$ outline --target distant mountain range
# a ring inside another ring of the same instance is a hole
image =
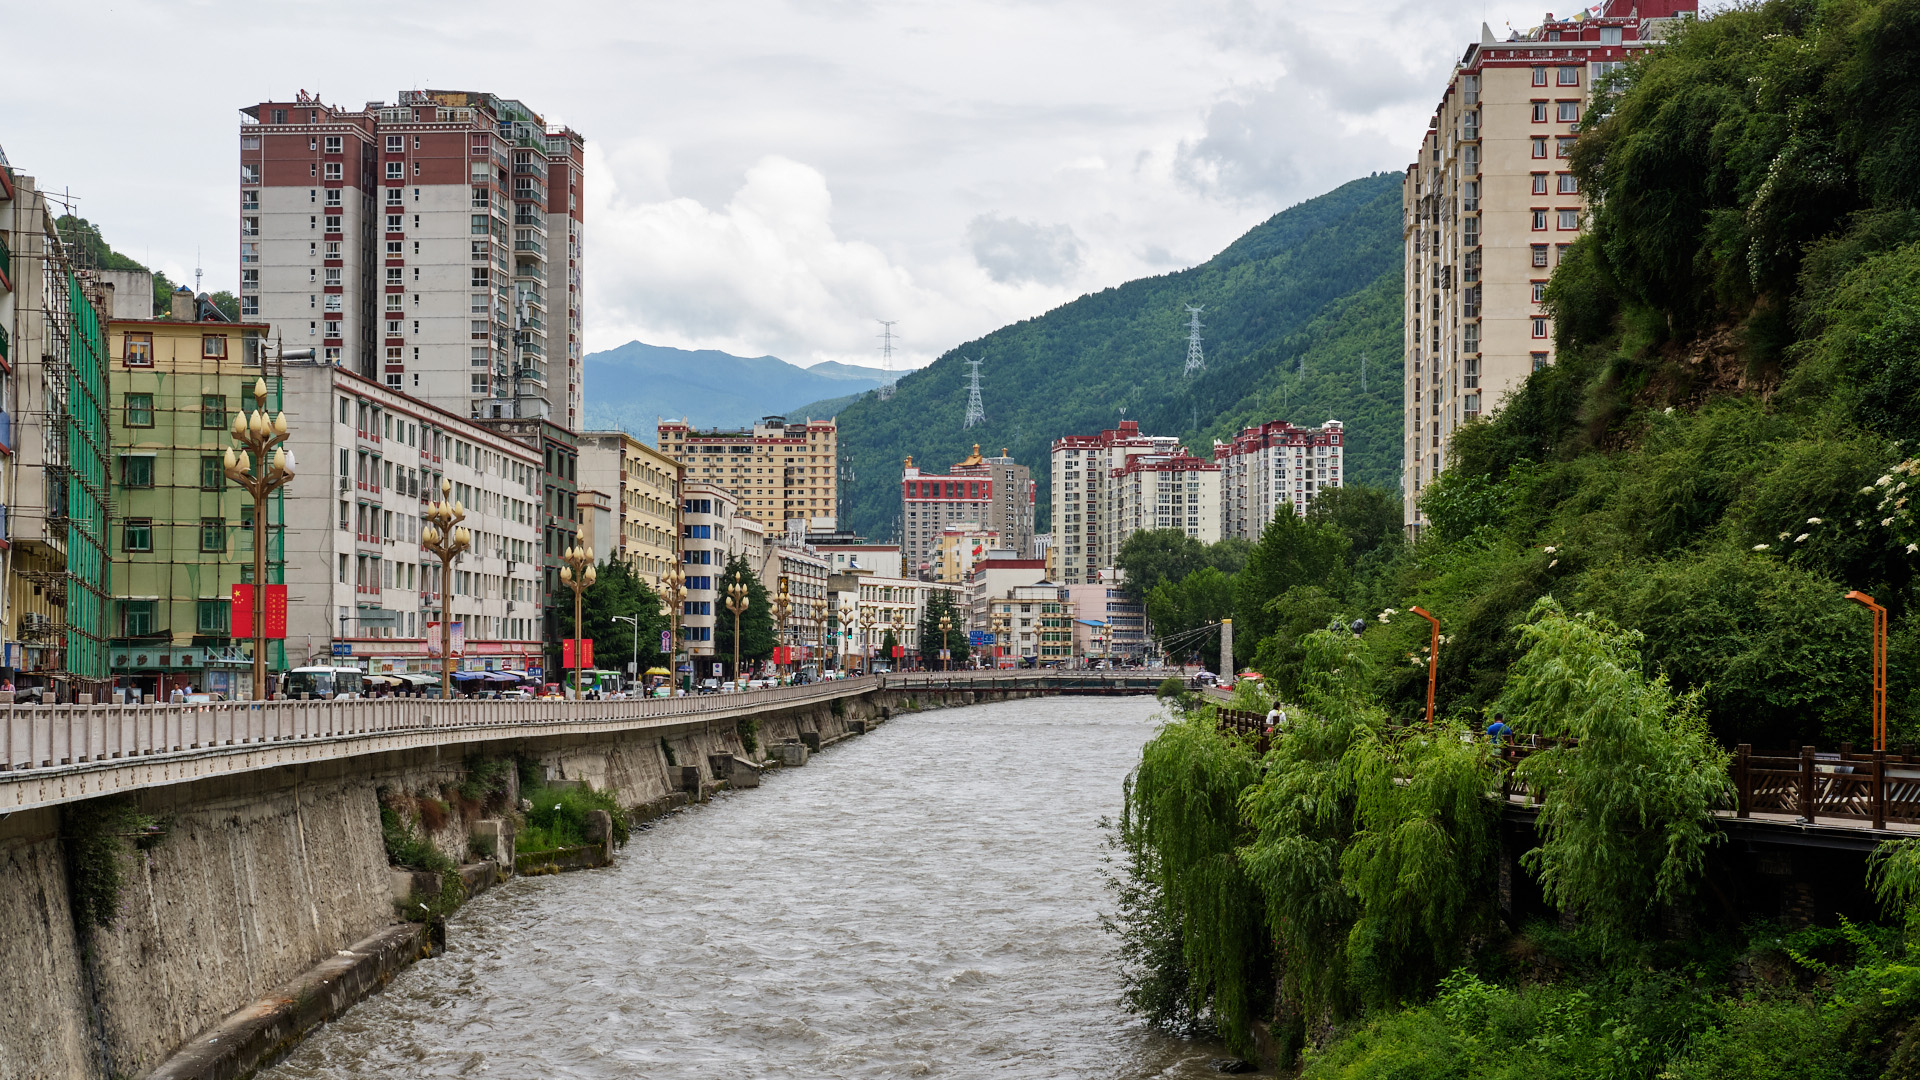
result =
[[[1102,290],[957,346],[929,366],[902,376],[890,401],[869,392],[837,412],[842,452],[851,454],[854,480],[848,525],[873,537],[891,537],[900,508],[898,480],[904,456],[940,470],[965,456],[970,446],[1005,447],[1041,481],[1036,527],[1048,529],[1046,474],[1052,439],[1071,434],[1089,435],[1137,419],[1145,433],[1180,436],[1200,455],[1241,425],[1277,419],[1312,427],[1334,417],[1347,423],[1349,476],[1358,483],[1397,486],[1402,420],[1401,177],[1384,173],[1362,178],[1276,214],[1199,266]],[[965,429],[966,375],[962,357],[981,359],[985,424]],[[1188,305],[1203,306],[1205,372],[1186,377]]]
[[[772,356],[742,357],[715,350],[685,350],[634,341],[614,349],[588,354],[584,359],[586,427],[593,430],[624,430],[652,444],[659,418],[683,418],[696,427],[743,427],[766,415],[784,415],[792,419],[832,417],[849,400],[884,383],[882,370],[827,361],[805,369]]]

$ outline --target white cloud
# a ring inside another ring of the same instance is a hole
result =
[[[997,282],[1005,283],[1026,281],[1057,285],[1069,281],[1082,264],[1083,246],[1071,227],[1063,224],[1046,225],[990,214],[975,216],[967,227],[967,237],[974,260]]]

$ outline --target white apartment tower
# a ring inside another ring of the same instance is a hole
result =
[[[1053,441],[1050,458],[1051,531],[1050,576],[1060,584],[1081,584],[1102,581],[1101,571],[1111,568],[1124,535],[1115,532],[1116,471],[1125,469],[1133,457],[1173,457],[1180,451],[1178,438],[1141,436],[1138,421],[1122,421],[1118,427],[1093,436],[1067,436]]]
[[[370,102],[358,110],[329,105],[303,91],[291,102],[265,102],[241,110],[240,298],[244,319],[274,324],[286,348],[313,347],[321,359],[465,417],[542,418],[578,431],[581,413],[582,136],[566,128],[550,126],[522,103],[481,92],[401,91],[398,105]]]
[[[1212,456],[1220,468],[1219,536],[1256,540],[1282,504],[1301,515],[1317,492],[1344,484],[1344,433],[1342,421],[1330,420],[1317,429],[1301,428],[1280,420],[1242,429],[1228,442],[1215,442]]]
[[[1584,225],[1584,203],[1568,161],[1594,81],[1651,45],[1674,19],[1696,11],[1697,0],[1603,0],[1600,5],[1498,41],[1483,24],[1481,41],[1470,45],[1454,71],[1416,156],[1403,178],[1405,413],[1402,482],[1405,523],[1414,532],[1423,524],[1416,504],[1424,486],[1446,466],[1453,431],[1499,406],[1504,396],[1553,359],[1551,322],[1541,306],[1548,278]]]

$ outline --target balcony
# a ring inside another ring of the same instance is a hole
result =
[[[522,253],[529,254],[544,260],[546,256],[545,246],[538,240],[527,239],[529,240],[516,240],[513,245],[513,250],[518,254]]]
[[[10,250],[5,241],[4,236],[0,236],[0,291],[12,291],[11,275],[12,271]]]

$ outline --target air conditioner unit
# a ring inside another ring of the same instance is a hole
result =
[[[510,575],[516,572],[517,567],[517,563],[513,561],[508,561],[506,564],[506,573]]]
[[[351,487],[351,481],[349,476],[342,475],[338,477],[338,490],[343,493],[348,492]]]

